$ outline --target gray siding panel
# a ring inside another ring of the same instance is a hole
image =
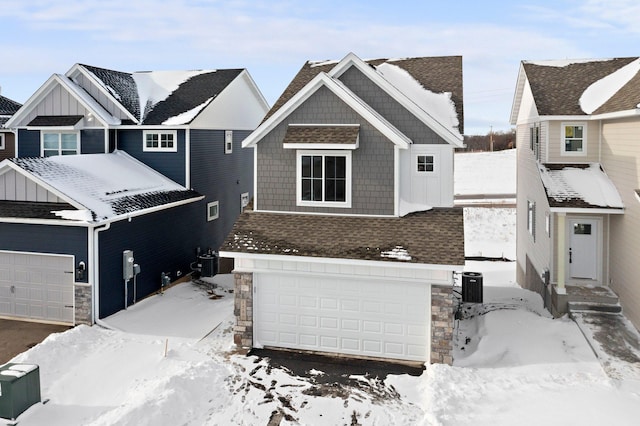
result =
[[[35,130],[18,129],[18,150],[17,157],[40,157],[40,131]]]
[[[125,151],[137,159],[181,185],[186,185],[185,158],[185,130],[177,130],[177,152],[147,152],[143,151],[143,134],[142,130],[118,130],[117,141],[118,149]]]
[[[241,193],[247,193],[253,198],[253,149],[242,149],[241,143],[251,132],[234,130],[233,135],[233,148],[231,154],[224,154],[224,148],[225,130],[190,130],[191,161],[191,184],[192,188],[205,196],[205,204],[214,201],[219,201],[219,218],[210,222],[206,222],[206,207],[202,212],[203,232],[211,238],[211,248],[217,250],[232,227],[241,211]]]
[[[41,253],[74,255],[76,264],[83,260],[87,266],[87,273],[91,265],[88,255],[88,228],[68,226],[55,226],[31,224],[0,223],[0,250]],[[87,282],[88,273],[82,281]]]
[[[394,144],[326,88],[321,88],[263,139],[258,143],[257,196],[259,210],[310,212],[345,214],[394,215]],[[296,206],[296,150],[284,149],[282,144],[288,123],[341,124],[360,124],[360,146],[352,152],[352,208],[321,208]]]
[[[81,154],[88,154],[105,153],[105,131],[101,129],[85,129],[81,131]]]
[[[339,78],[346,86],[388,120],[392,124],[411,139],[414,143],[421,144],[443,144],[447,143],[431,129],[368,78],[363,75],[357,68],[352,67]]]

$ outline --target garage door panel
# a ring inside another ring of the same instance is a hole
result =
[[[427,353],[429,324],[430,288],[427,284],[354,278],[332,278],[296,275],[258,273],[253,277],[257,295],[254,304],[254,337],[258,345],[342,353],[357,355],[421,361],[427,360]],[[272,321],[275,313],[279,321]]]

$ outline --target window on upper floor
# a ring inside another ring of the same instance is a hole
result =
[[[159,131],[145,130],[143,133],[143,151],[168,152],[177,152],[177,131]]]
[[[424,173],[422,172],[429,173],[435,171],[434,155],[416,155],[416,171],[419,173]]]
[[[539,124],[534,124],[530,129],[530,148],[533,152],[536,160],[540,160],[540,129]]]
[[[533,238],[535,242],[535,212],[536,214],[535,202],[531,201],[527,201],[527,229],[530,234]]]
[[[218,218],[219,216],[219,201],[214,201],[207,204],[207,221],[212,221]]]
[[[339,151],[298,151],[297,156],[297,205],[304,206],[351,207],[351,152]]]
[[[225,132],[225,154],[231,154],[233,150],[233,132],[232,130],[228,130],[226,131]]]
[[[587,138],[586,131],[586,123],[562,123],[561,127],[562,135],[561,133],[562,154],[567,155],[586,155],[586,142]]]
[[[41,138],[42,142],[41,144],[42,150],[41,154],[43,157],[47,157],[59,155],[74,155],[79,153],[79,132],[41,132]]]
[[[2,133],[0,133],[0,150],[4,150],[5,148],[5,135]]]

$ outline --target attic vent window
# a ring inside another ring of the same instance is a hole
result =
[[[434,170],[434,156],[432,155],[418,155],[417,158],[417,171],[420,172],[433,172]]]
[[[143,151],[166,152],[177,152],[177,135],[176,131],[143,131]]]

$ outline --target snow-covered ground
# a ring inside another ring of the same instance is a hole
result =
[[[11,361],[40,365],[42,395],[50,402],[33,406],[19,418],[20,425],[263,425],[281,417],[281,424],[326,425],[350,424],[401,425],[531,425],[547,424],[596,425],[604,424],[635,425],[640,417],[640,375],[634,365],[620,370],[626,373],[614,380],[606,374],[575,323],[565,317],[553,320],[543,308],[540,297],[516,285],[514,262],[467,262],[466,270],[483,272],[485,304],[462,309],[455,331],[455,366],[429,365],[420,376],[390,375],[383,381],[357,376],[360,386],[335,387],[333,392],[323,393],[314,378],[324,373],[315,369],[306,377],[299,377],[282,368],[271,366],[267,360],[235,353],[232,342],[233,300],[231,275],[215,276],[219,298],[214,298],[201,287],[185,282],[158,296],[148,298],[104,321],[113,329],[81,326],[49,338]],[[465,211],[467,253],[514,258],[514,209],[472,209]],[[496,160],[490,167],[499,170],[502,166]]]

